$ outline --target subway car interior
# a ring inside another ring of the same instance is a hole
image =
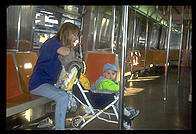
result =
[[[117,80],[120,84],[119,94],[114,99],[112,103],[108,104],[103,108],[92,108],[89,103],[93,102],[84,97],[87,104],[83,104],[81,100],[74,96],[74,86],[79,84],[77,77],[70,92],[75,106],[70,106],[66,113],[65,130],[192,130],[192,6],[188,5],[122,5],[109,5],[105,6],[93,5],[13,5],[7,7],[6,12],[7,34],[6,57],[6,105],[5,130],[54,130],[55,126],[54,118],[55,116],[55,102],[47,98],[31,94],[29,90],[28,83],[39,55],[39,49],[45,41],[55,35],[63,23],[70,22],[76,25],[82,30],[78,41],[80,45],[76,50],[83,62],[84,68],[83,73],[92,84],[100,73],[102,69],[102,64],[108,61],[115,64],[118,67]],[[126,122],[122,115],[124,104],[129,108],[139,109],[140,113],[136,117],[129,122]],[[119,103],[119,112],[115,112],[114,105],[118,99]],[[86,91],[79,87],[82,97],[92,89]],[[114,114],[107,114],[107,111],[111,111],[114,110]],[[126,91],[123,90],[126,86]]]

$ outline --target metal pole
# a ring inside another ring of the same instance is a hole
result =
[[[95,48],[96,40],[98,25],[99,13],[99,5],[97,8],[97,15],[95,27],[93,39],[93,44],[92,49],[94,52]]]
[[[186,50],[188,50],[189,46],[189,32],[190,34],[189,29],[190,21],[188,21],[188,28],[186,40]]]
[[[112,53],[114,53],[113,42],[114,44],[114,38],[115,24],[115,14],[116,10],[115,6],[112,6],[112,13],[113,17],[112,28],[111,43]]]
[[[83,35],[80,35],[80,46],[79,44],[80,57],[82,60],[83,56],[81,43]],[[85,6],[83,6],[82,12],[81,25],[81,31],[83,31],[83,27],[84,19],[83,18]]]
[[[192,47],[192,23],[191,19],[189,21],[189,28],[188,26],[189,32],[189,51],[191,47],[191,49],[192,49],[191,45]],[[189,9],[189,17],[190,19],[191,17],[191,13],[192,15],[191,10],[192,9]]]
[[[133,38],[132,42],[133,40],[133,47],[132,51],[134,54],[135,48],[135,41],[136,27],[136,9],[133,11],[135,11],[134,16],[134,25]]]
[[[192,32],[191,30],[190,37],[190,42],[189,55],[190,71],[190,87],[188,101],[191,102],[192,102],[192,42],[191,44],[192,36]]]
[[[189,63],[190,67],[190,87],[188,101],[191,102],[192,102],[192,24],[191,20],[189,20],[190,24],[189,22],[189,27],[188,27],[190,35],[189,33],[189,61],[190,65]],[[191,17],[191,11],[189,8],[189,16],[191,19],[190,15]]]
[[[164,96],[163,100],[166,101],[167,100],[167,96],[168,84],[167,79],[168,81],[168,65],[169,53],[170,39],[171,32],[172,18],[172,6],[169,6],[169,28],[168,32],[167,45],[167,54],[166,58],[165,71],[165,83],[164,92]]]
[[[149,7],[147,11],[146,22],[146,29],[145,42],[145,49],[144,62],[144,72],[146,68],[145,69],[146,63],[147,51],[148,37],[148,27],[149,17],[148,19]]]
[[[19,50],[19,46],[20,36],[21,22],[22,6],[19,6],[19,13],[18,24],[17,31],[18,29],[17,34],[17,45],[16,49]]]
[[[125,68],[124,63],[126,59],[125,60],[126,56],[126,52],[127,40],[127,35],[128,19],[128,6],[122,6],[123,10],[122,15],[123,17],[122,22],[123,20],[122,25],[122,44],[121,59],[121,63],[120,78],[120,89],[119,93],[120,91],[119,104],[119,126],[120,130],[123,130],[123,119],[122,119],[124,111],[124,104],[123,106],[124,98],[124,72]]]
[[[183,41],[182,43],[183,39],[183,30],[184,16],[184,6],[182,6],[182,15],[181,13],[182,17],[181,19],[182,19],[181,31],[180,44],[179,53],[178,66],[178,78],[177,83],[179,84],[180,83],[180,79],[181,65],[181,61],[182,51],[182,47]]]

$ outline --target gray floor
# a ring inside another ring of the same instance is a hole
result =
[[[131,87],[138,88],[143,88],[143,90],[134,95],[126,96],[125,99],[125,103],[126,103],[128,107],[132,107],[140,110],[141,114],[134,120],[133,128],[136,130],[160,130],[158,129],[167,130],[188,130],[192,129],[192,103],[188,101],[188,99],[190,88],[190,75],[189,70],[185,69],[182,69],[181,81],[180,84],[177,84],[177,68],[173,68],[168,71],[168,78],[167,91],[166,95],[164,94],[166,89],[165,88],[164,84],[165,80],[165,76],[163,74],[153,80],[141,81],[137,81],[133,82],[133,86]],[[163,99],[165,97],[168,99],[165,102]]]
[[[177,83],[178,77],[177,68],[169,68],[168,73],[167,90],[165,87],[165,79],[164,72],[163,68],[155,71],[157,72],[149,75],[138,76],[138,79],[134,79],[128,83],[129,89],[125,92],[124,102],[127,107],[132,108],[139,109],[141,112],[134,120],[132,127],[135,130],[192,130],[192,102],[188,101],[191,83],[190,82],[192,75],[189,68],[182,68],[181,71],[180,84]],[[119,125],[117,124],[107,123],[98,119],[94,119],[94,120],[84,127],[82,130],[119,130]],[[79,113],[67,113],[67,119],[66,123],[68,129],[70,126],[70,122],[67,120],[73,117]],[[22,129],[26,129],[33,130],[37,127],[32,125]],[[163,99],[165,96],[167,99],[165,102]],[[52,129],[50,128],[44,128],[47,129]]]
[[[181,71],[180,84],[177,83],[178,77],[177,68],[170,68],[168,72],[167,91],[165,87],[165,76],[162,69],[156,73],[152,76],[143,76],[130,82],[130,87],[125,94],[124,101],[127,107],[132,108],[138,109],[142,112],[135,118],[132,126],[134,130],[192,130],[192,102],[188,101],[190,90],[190,75],[190,69],[184,68],[183,67]],[[95,120],[86,127],[85,126],[85,130],[119,130],[118,125],[110,124],[103,121]],[[167,99],[165,102],[163,99],[165,96]]]

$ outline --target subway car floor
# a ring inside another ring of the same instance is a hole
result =
[[[166,95],[164,95],[164,91],[165,90],[164,85],[165,79],[164,72],[160,76],[153,73],[153,76],[145,77],[140,77],[132,82],[132,90],[139,90],[139,92],[129,96],[129,95],[124,98],[126,103],[128,107],[132,107],[140,110],[141,112],[139,116],[134,120],[133,128],[136,130],[192,130],[192,103],[193,102],[189,101],[190,85],[193,82],[190,82],[192,75],[189,70],[191,69],[183,68],[181,70],[180,84],[177,83],[178,73],[177,68],[170,68],[168,71],[168,81]],[[164,102],[164,96],[168,99]],[[158,72],[163,72],[163,69],[162,69]]]
[[[167,90],[165,87],[165,81],[164,68],[160,68],[152,73],[139,75],[138,79],[129,80],[128,83],[129,89],[125,92],[124,101],[126,107],[131,108],[140,109],[140,114],[134,119],[132,127],[135,130],[192,130],[192,99],[190,102],[189,98],[190,88],[192,88],[192,73],[190,73],[190,68],[181,68],[180,83],[177,82],[178,78],[178,72],[177,67],[171,67],[168,69],[168,73]],[[108,123],[99,119],[95,119],[85,126],[82,130],[119,130],[119,124]],[[70,120],[74,117],[82,112],[80,107],[75,113],[67,113],[66,128],[69,129],[71,125]],[[37,128],[38,122],[31,122],[31,124],[21,127],[16,128],[18,129],[33,130],[40,130],[40,128]],[[51,130],[52,126],[51,127],[41,128],[47,130]],[[54,113],[50,114],[51,119],[54,119]],[[163,100],[165,96],[166,100]]]

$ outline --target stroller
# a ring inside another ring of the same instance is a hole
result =
[[[77,102],[82,105],[85,110],[85,114],[81,116],[77,116],[72,119],[72,126],[73,126],[72,130],[79,130],[83,128],[89,123],[96,118],[111,123],[119,124],[118,108],[119,94],[115,92],[108,91],[106,90],[102,91],[94,89],[86,90],[84,88],[80,82],[79,79],[82,72],[81,69],[79,69],[75,78],[72,90],[69,90],[76,101]],[[85,74],[89,80],[91,84],[95,82],[95,81],[102,73],[102,69],[104,64],[108,62],[113,63],[111,64],[115,63],[116,59],[117,59],[115,54],[107,53],[95,53],[91,52],[93,53],[88,53],[87,66]],[[125,120],[123,125],[126,130],[131,130],[132,120],[126,119]],[[90,116],[90,118],[86,118]]]

